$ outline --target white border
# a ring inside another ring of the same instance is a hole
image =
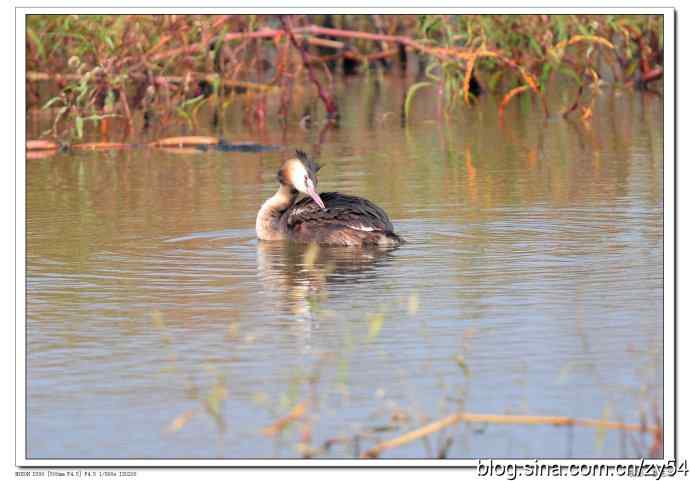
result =
[[[664,105],[663,128],[664,132],[663,155],[663,176],[664,180],[663,203],[664,226],[663,255],[663,307],[664,311],[663,346],[663,377],[664,391],[663,400],[664,456],[665,460],[677,458],[676,434],[675,375],[676,346],[675,327],[676,320],[675,313],[676,300],[675,295],[675,247],[675,160],[675,111],[676,89],[675,81],[676,75],[675,65],[676,59],[676,37],[674,16],[672,11],[664,14]]]
[[[26,130],[25,107],[26,103],[25,86],[25,58],[24,41],[19,42],[26,37],[24,17],[18,10],[15,19],[16,39],[17,43],[15,55],[16,63],[15,80],[16,98],[15,109],[16,143],[15,147],[16,217],[16,293],[15,351],[16,368],[15,375],[16,397],[16,413],[15,418],[16,440],[16,451],[15,458],[18,465],[31,464],[26,459],[25,445],[26,438],[25,387],[26,335],[26,315],[25,308],[26,304],[25,275],[26,244],[25,240],[26,230],[25,188],[26,182],[25,166],[26,162],[24,146],[26,142]]]
[[[294,460],[272,459],[240,460],[161,460],[139,459],[114,460],[110,459],[40,460],[26,459],[25,444],[25,304],[25,160],[23,147],[25,143],[25,54],[24,49],[25,27],[25,15],[39,13],[74,13],[76,8],[54,8],[18,7],[15,11],[15,40],[16,68],[14,80],[17,88],[15,119],[16,133],[15,160],[17,185],[16,196],[16,296],[15,351],[16,369],[16,443],[15,462],[18,467],[111,467],[124,466],[147,467],[268,466],[476,466],[475,460]],[[260,13],[322,12],[326,10],[335,13],[356,13],[417,14],[421,11],[453,13],[539,13],[582,14],[591,9],[599,14],[616,13],[663,14],[665,59],[664,74],[664,316],[664,433],[665,461],[672,459],[675,454],[674,343],[674,330],[675,284],[674,280],[675,246],[674,230],[675,208],[674,200],[675,100],[675,33],[674,12],[672,8],[602,8],[584,6],[580,8],[515,8],[388,8],[384,10],[368,8],[278,8],[262,9]],[[137,8],[135,2],[128,2],[128,6],[120,8],[77,7],[80,14],[97,13],[124,13],[135,9],[140,14],[168,13],[174,8],[175,13],[236,14],[257,13],[258,8],[242,8],[234,9],[213,7],[212,13],[208,8],[166,7]],[[595,465],[605,463],[635,465],[640,462],[615,459],[606,460],[548,459],[544,463]],[[493,460],[497,462],[515,462],[520,460]]]

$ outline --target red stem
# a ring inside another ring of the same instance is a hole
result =
[[[326,91],[318,80],[314,72],[307,52],[297,41],[289,24],[289,20],[285,16],[281,16],[280,18],[284,29],[292,44],[300,53],[304,67],[306,68],[310,79],[317,89],[318,95],[324,103],[329,119],[338,119],[338,111],[337,106],[331,95]]]
[[[663,71],[662,67],[657,67],[648,71],[642,76],[642,80],[645,84],[652,81],[657,80],[663,76]]]

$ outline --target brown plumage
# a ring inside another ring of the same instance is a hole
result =
[[[379,207],[364,198],[331,192],[320,194],[316,192],[317,179],[316,174],[320,167],[303,152],[297,150],[297,158],[285,161],[278,172],[278,179],[280,186],[276,194],[264,203],[257,216],[256,230],[258,238],[264,240],[289,240],[302,243],[313,242],[324,245],[359,246],[397,246],[404,241],[394,232],[394,228],[386,213]],[[310,196],[297,201],[300,192]]]

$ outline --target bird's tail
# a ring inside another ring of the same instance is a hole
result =
[[[393,247],[401,245],[405,243],[404,239],[391,231],[386,231],[379,237],[378,245],[386,247]]]

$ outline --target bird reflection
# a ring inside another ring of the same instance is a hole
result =
[[[257,259],[258,275],[265,291],[277,293],[284,310],[295,318],[299,326],[306,350],[310,350],[310,338],[313,331],[318,330],[319,319],[329,318],[330,313],[324,306],[330,291],[341,291],[349,286],[372,280],[376,278],[381,267],[393,258],[393,249],[320,246],[316,244],[305,244],[259,241],[257,245]]]
[[[379,267],[391,260],[395,249],[348,247],[339,246],[337,247],[321,246],[314,244],[305,244],[259,241],[257,245],[257,259],[259,274],[266,287],[272,290],[277,288],[289,289],[296,286],[302,286],[311,292],[319,292],[328,285],[340,285],[353,284],[376,278]]]

